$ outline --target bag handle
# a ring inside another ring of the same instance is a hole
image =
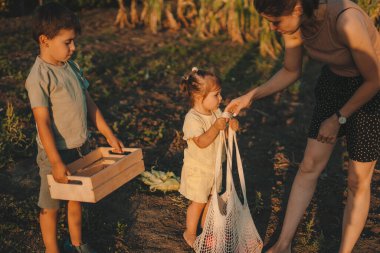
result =
[[[227,148],[226,138],[224,130],[221,130],[219,134],[219,143],[216,156],[215,168],[214,179],[214,194],[217,194],[217,182],[218,177],[223,175],[222,172],[222,157],[223,147],[226,152],[227,169],[226,170],[226,192],[231,192],[231,184],[233,183],[232,174],[232,169],[231,171],[232,165],[232,153],[230,153],[228,147]]]
[[[236,134],[237,133],[230,128],[229,127],[228,138],[228,145],[229,149],[230,157],[232,157],[234,146],[235,146],[236,157],[237,167],[240,183],[241,188],[244,199],[244,205],[248,204],[247,203],[246,191],[246,187],[244,175],[243,167],[240,153],[237,142]],[[230,169],[230,171],[232,167],[231,165]],[[232,164],[232,160],[231,158],[231,162]],[[233,185],[233,180],[232,183]]]

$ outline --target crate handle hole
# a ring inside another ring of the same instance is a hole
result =
[[[121,153],[115,152],[111,150],[109,150],[109,154],[114,155],[128,155],[132,153],[128,151],[125,151]]]
[[[78,180],[68,180],[68,184],[78,185],[82,185],[83,184],[82,181]]]

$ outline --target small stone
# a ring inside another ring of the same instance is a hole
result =
[[[380,226],[376,226],[378,227],[374,227],[371,229],[371,233],[372,232],[376,234],[380,234]]]

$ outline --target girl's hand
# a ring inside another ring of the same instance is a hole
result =
[[[239,130],[239,124],[238,120],[233,118],[232,120],[231,118],[229,124],[232,130],[236,132],[237,131]]]
[[[333,144],[336,142],[337,136],[339,131],[340,125],[337,118],[335,114],[329,118],[323,121],[321,124],[317,138],[317,141],[324,143]]]
[[[225,111],[232,113],[233,113],[234,116],[237,116],[242,109],[249,107],[252,101],[251,98],[251,94],[249,93],[246,94],[241,96],[235,99],[234,99],[229,103],[225,109]]]
[[[69,172],[65,164],[61,162],[53,165],[52,166],[52,174],[55,181],[59,183],[68,183],[68,179],[67,176],[69,173]]]
[[[115,152],[120,153],[122,153],[122,148],[124,148],[124,146],[122,142],[114,135],[111,135],[108,139],[107,137],[107,141],[110,146],[115,149]]]
[[[220,131],[225,129],[226,127],[226,125],[227,119],[225,118],[220,117],[222,118],[218,118],[213,125],[213,127],[214,127],[218,130]]]

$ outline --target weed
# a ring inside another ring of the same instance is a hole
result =
[[[6,167],[8,164],[13,163],[16,155],[24,154],[32,146],[33,142],[26,136],[24,124],[18,115],[17,116],[11,103],[8,103],[6,111],[5,116],[1,121],[0,130],[0,168]]]
[[[258,191],[256,191],[254,200],[250,206],[250,209],[254,211],[256,213],[260,213],[264,208],[264,202],[262,197],[262,193]]]
[[[118,221],[116,227],[116,235],[114,235],[118,238],[125,238],[126,234],[127,226],[128,225],[122,222]]]
[[[297,81],[292,85],[288,87],[288,91],[293,95],[298,95],[300,91],[300,87],[301,83],[299,80]]]

